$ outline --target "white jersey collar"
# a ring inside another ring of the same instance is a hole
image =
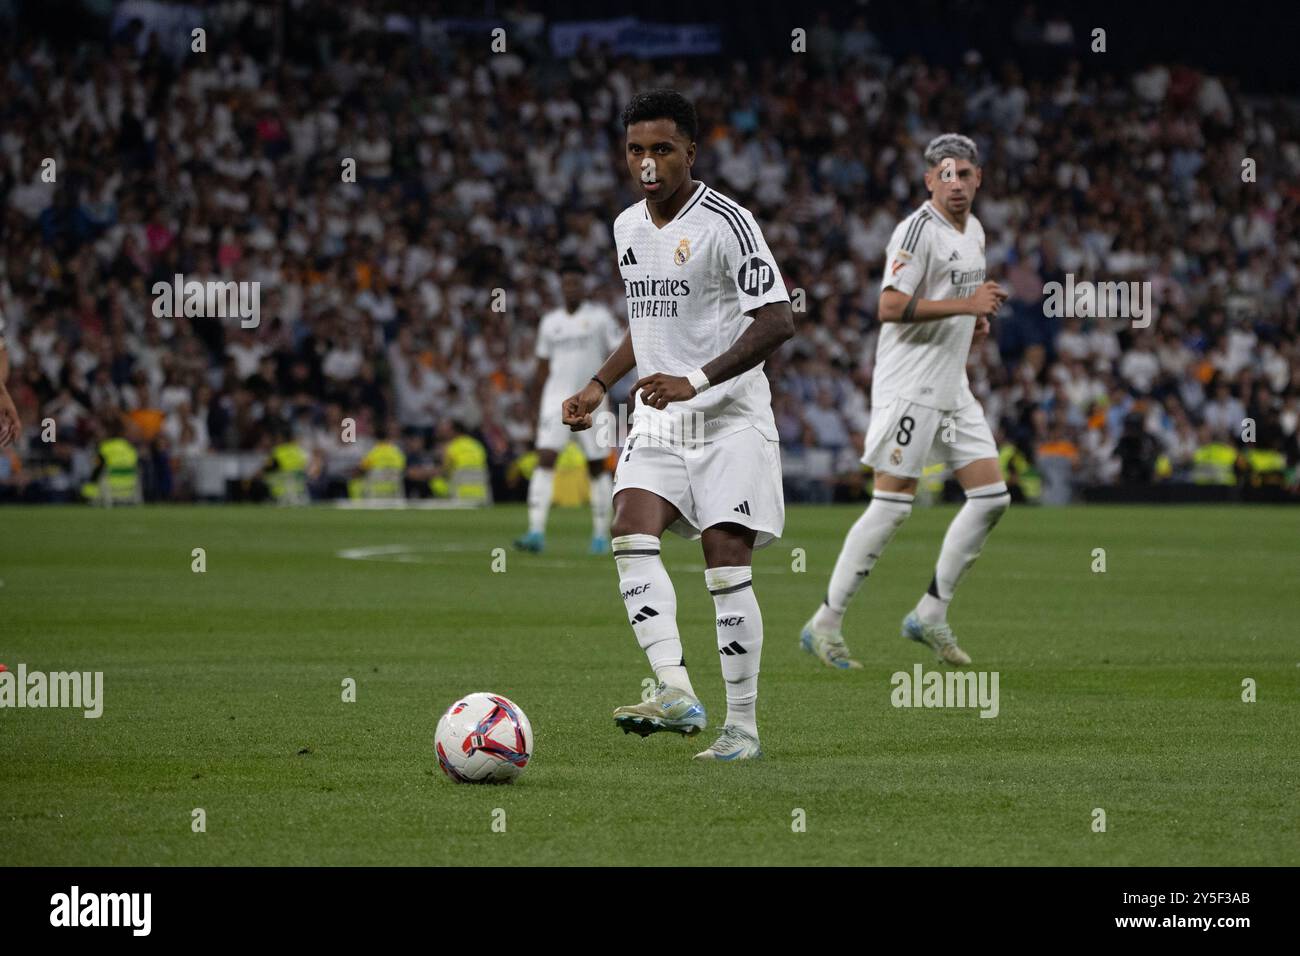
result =
[[[703,181],[696,180],[696,188],[689,198],[672,220],[663,227],[655,228],[664,228],[683,219],[703,197],[709,188]],[[648,200],[642,199],[643,218],[653,226],[653,221],[648,213]]]

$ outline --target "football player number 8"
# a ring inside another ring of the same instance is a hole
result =
[[[896,436],[896,440],[899,445],[905,446],[909,444],[912,436],[912,431],[915,425],[914,419],[909,416],[905,416],[900,419],[898,431]]]

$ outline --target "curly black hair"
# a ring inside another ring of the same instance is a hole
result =
[[[698,130],[698,123],[696,111],[692,103],[677,91],[668,89],[658,89],[635,94],[625,108],[621,117],[625,129],[634,123],[664,118],[673,120],[679,131],[685,135],[689,141],[695,141]]]

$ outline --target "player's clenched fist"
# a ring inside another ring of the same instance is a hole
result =
[[[593,423],[591,414],[602,402],[605,392],[599,383],[591,381],[582,390],[562,402],[562,421],[573,431],[581,431],[591,427]]]
[[[986,281],[976,289],[969,299],[971,313],[978,316],[984,316],[994,314],[1008,298],[1008,293],[994,281]]]
[[[696,389],[685,377],[673,376],[662,373],[655,373],[638,380],[634,385],[632,391],[644,405],[658,409],[663,409],[671,402],[688,400],[696,395]]]

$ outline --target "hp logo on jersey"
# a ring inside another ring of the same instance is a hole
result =
[[[753,296],[761,295],[771,289],[775,280],[775,269],[759,257],[753,257],[742,265],[737,275],[737,283],[740,289],[748,295]]]

